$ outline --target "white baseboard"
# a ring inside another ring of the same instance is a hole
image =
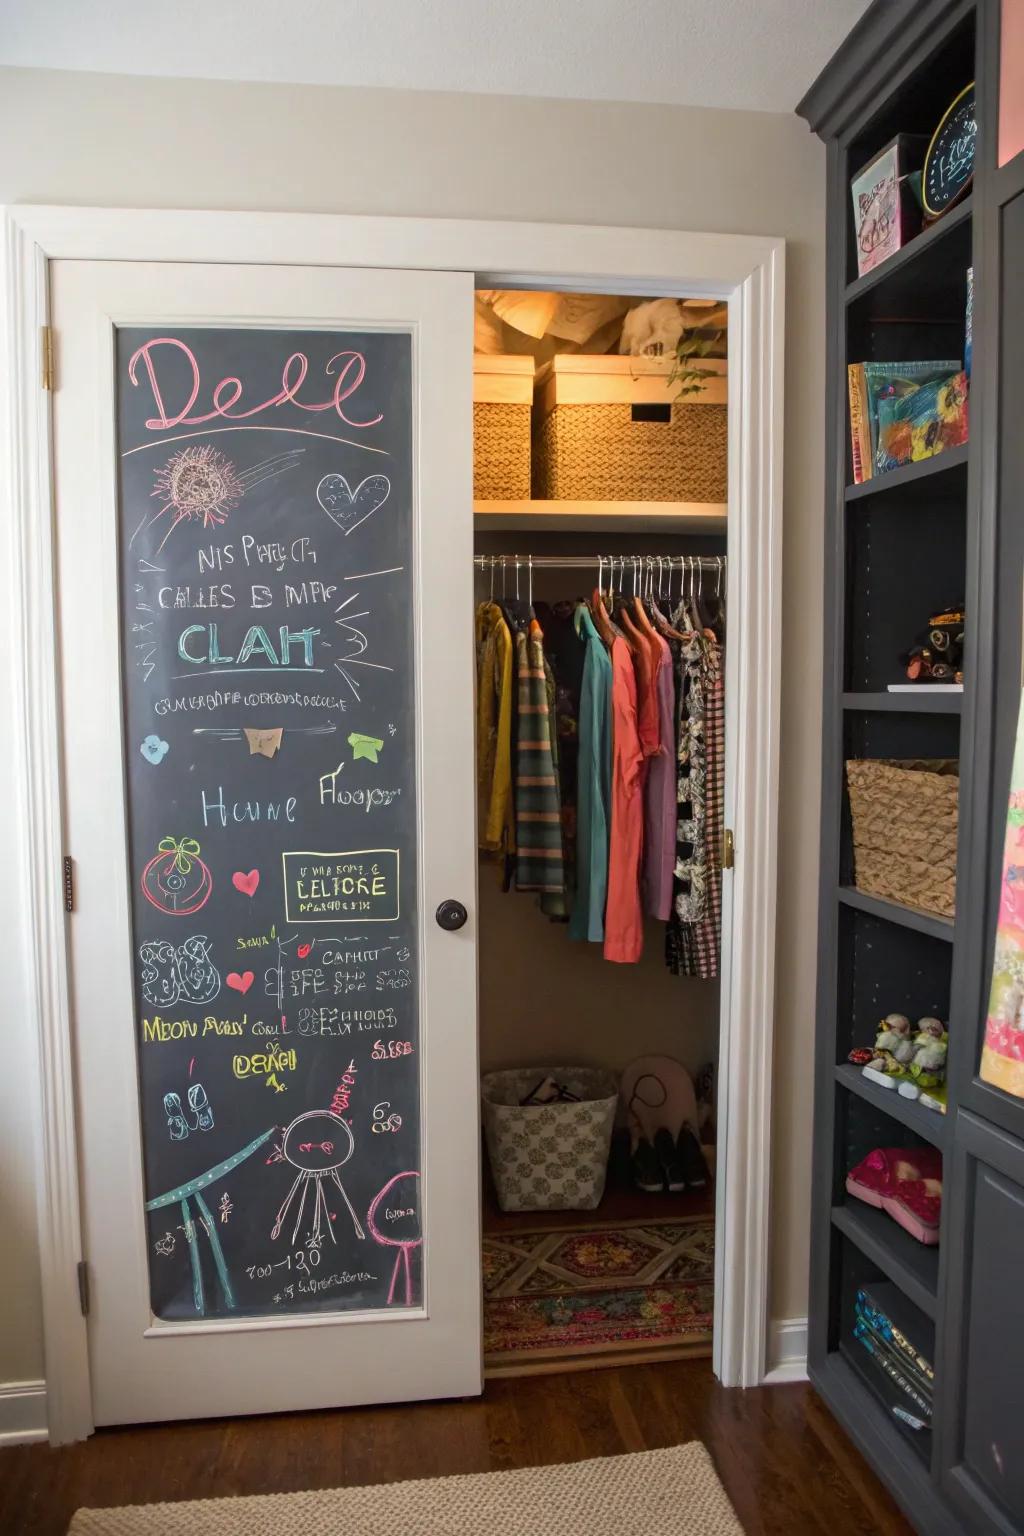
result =
[[[799,1318],[772,1320],[769,1325],[767,1371],[762,1384],[773,1385],[807,1380],[806,1358],[807,1354],[807,1318]]]
[[[0,1383],[0,1447],[46,1440],[48,1436],[46,1406],[46,1389],[44,1380]]]

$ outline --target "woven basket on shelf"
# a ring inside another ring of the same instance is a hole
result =
[[[529,500],[531,491],[531,404],[477,401],[473,409],[473,440],[474,496],[479,499]]]
[[[633,420],[632,407],[626,403],[556,405],[537,425],[534,438],[534,495],[543,498],[590,500],[668,500],[722,504],[727,498],[727,406],[671,404],[671,419],[666,423]]]
[[[853,831],[854,881],[857,890],[949,917],[954,916],[958,811],[958,762],[954,760],[872,760],[847,760],[846,771]]]

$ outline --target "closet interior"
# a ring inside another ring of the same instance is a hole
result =
[[[716,301],[484,290],[477,292],[474,421],[480,1005],[484,1178],[485,1361],[491,1376],[711,1352],[714,1260],[715,1080],[719,1024],[721,873],[724,837],[724,666],[728,627],[726,306]]]

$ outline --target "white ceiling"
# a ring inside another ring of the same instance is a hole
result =
[[[0,0],[0,63],[104,72],[681,104],[789,112],[869,4],[869,0]]]

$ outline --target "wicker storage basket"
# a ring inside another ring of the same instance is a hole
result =
[[[490,1163],[502,1210],[595,1209],[603,1196],[618,1095],[618,1085],[612,1075],[600,1069],[552,1067],[498,1071],[485,1074],[482,1080],[483,1121]],[[579,1097],[580,1102],[558,1101],[536,1107],[519,1103],[548,1074]]]
[[[475,499],[528,500],[531,493],[531,423],[534,373],[534,360],[530,357],[477,354],[474,358],[473,458]]]
[[[539,499],[657,501],[724,503],[727,498],[727,418],[725,364],[707,364],[723,370],[719,378],[709,380],[700,394],[675,403],[676,386],[669,385],[672,359],[592,356],[557,356],[538,373],[533,448],[533,496]]]
[[[870,894],[949,917],[954,916],[958,814],[958,763],[954,760],[848,760],[846,767],[853,836],[855,888]]]

